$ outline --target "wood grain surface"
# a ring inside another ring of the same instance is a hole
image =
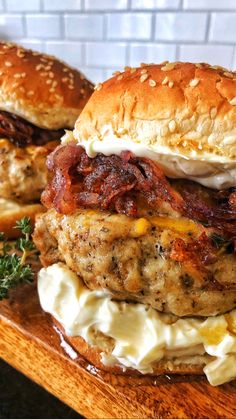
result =
[[[236,419],[236,381],[216,388],[210,386],[204,377],[162,377],[154,379],[142,377],[131,378],[113,375],[96,370],[77,354],[75,359],[71,359],[62,347],[60,336],[52,326],[50,318],[41,311],[38,301],[35,285],[23,286],[12,292],[9,300],[0,303],[0,357],[66,403],[79,413],[89,418],[128,418],[187,418],[215,418]]]

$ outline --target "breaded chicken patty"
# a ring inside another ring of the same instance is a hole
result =
[[[2,198],[14,200],[23,203],[29,203],[39,201],[41,194],[47,183],[48,179],[48,172],[46,166],[46,159],[48,154],[55,148],[59,141],[51,141],[43,146],[36,145],[32,145],[22,148],[16,146],[6,139],[0,139],[0,195]]]
[[[52,209],[38,217],[34,237],[35,244],[41,253],[41,259],[44,266],[61,261],[79,275],[90,289],[107,289],[117,299],[145,303],[160,311],[181,316],[209,316],[223,313],[236,307],[236,259],[231,249],[227,247],[227,243],[220,243],[212,230],[185,218],[176,218],[168,216],[162,217],[154,215],[148,211],[138,218],[132,218],[125,215],[98,211],[80,210],[70,215],[62,215]]]

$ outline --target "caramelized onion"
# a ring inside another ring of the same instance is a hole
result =
[[[59,140],[63,134],[64,130],[52,130],[40,128],[34,125],[22,118],[16,115],[9,112],[4,111],[0,111],[0,133],[1,137],[7,138],[12,143],[18,147],[24,147],[32,144],[39,145],[43,145],[50,141]]]

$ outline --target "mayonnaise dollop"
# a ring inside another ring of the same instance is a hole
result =
[[[193,318],[177,318],[159,313],[147,305],[113,301],[111,297],[106,291],[98,290],[91,291],[83,283],[81,279],[64,264],[58,263],[45,268],[41,269],[38,275],[38,291],[42,309],[54,316],[64,327],[67,335],[72,336],[81,336],[91,345],[97,345],[98,332],[112,340],[111,354],[106,353],[106,340],[99,339],[99,347],[104,343],[102,361],[106,364],[115,364],[136,369],[142,373],[151,373],[155,363],[162,359],[177,359],[177,362],[185,362],[196,363],[203,359],[203,355],[209,355],[204,371],[210,383],[215,386],[236,378],[236,309],[228,314],[205,319]]]
[[[95,140],[82,141],[79,145],[82,145],[85,149],[89,157],[95,157],[99,152],[107,156],[114,154],[119,154],[125,150],[129,150],[139,157],[145,157],[157,162],[163,169],[167,177],[174,178],[189,179],[211,188],[216,189],[222,189],[236,186],[236,161],[231,161],[222,158],[214,159],[209,155],[209,159],[204,159],[200,160],[196,158],[196,154],[192,153],[188,157],[178,154],[171,153],[167,148],[159,146],[158,147],[146,146],[126,140],[112,138],[101,141]]]
[[[187,155],[172,151],[168,147],[164,147],[157,144],[145,144],[145,140],[141,143],[132,141],[124,135],[120,137],[113,132],[110,127],[105,125],[103,132],[103,139],[96,138],[92,138],[86,141],[82,139],[78,140],[78,145],[84,147],[89,157],[93,158],[99,153],[109,156],[113,154],[119,155],[122,151],[129,150],[137,156],[149,158],[158,163],[163,168],[165,175],[171,178],[189,179],[199,183],[207,187],[215,189],[224,189],[236,186],[236,160],[226,158],[222,156],[218,156],[205,153],[201,156],[194,150]],[[62,144],[74,139],[72,131],[67,131],[62,138]]]

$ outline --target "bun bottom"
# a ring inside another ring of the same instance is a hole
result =
[[[52,317],[53,322],[56,327],[62,334],[64,340],[79,354],[88,362],[98,369],[108,372],[116,374],[124,375],[133,377],[138,376],[144,376],[139,371],[131,368],[127,368],[121,365],[103,365],[101,358],[101,353],[105,353],[109,355],[109,349],[102,349],[98,346],[92,346],[87,343],[83,338],[78,336],[74,337],[68,336],[65,333],[63,326],[56,320]],[[172,374],[185,375],[204,375],[203,369],[206,363],[207,357],[203,355],[198,363],[180,363],[176,360],[163,359],[157,362],[153,367],[153,372],[147,375],[156,376],[167,374],[170,375]],[[101,341],[101,336],[99,340]]]
[[[19,237],[20,233],[18,229],[12,228],[15,226],[17,221],[24,217],[30,217],[32,226],[34,226],[35,218],[36,214],[40,213],[45,211],[45,208],[40,203],[34,204],[19,204],[13,201],[4,198],[0,198],[0,232],[3,232],[7,238],[13,239]]]

